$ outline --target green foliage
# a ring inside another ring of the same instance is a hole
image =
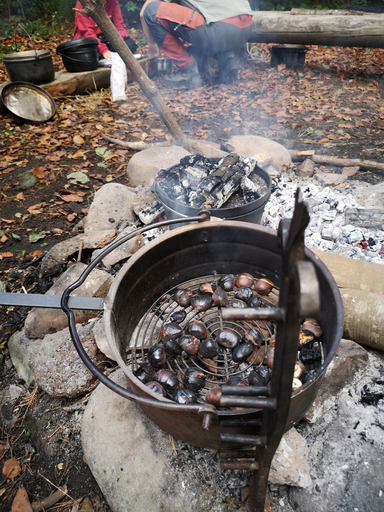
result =
[[[128,1],[125,5],[125,9],[129,12],[134,12],[138,10],[140,11],[141,10],[141,6],[136,3],[138,2],[132,1]]]

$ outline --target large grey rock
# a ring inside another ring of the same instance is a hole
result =
[[[242,475],[235,472],[221,472],[216,452],[192,447],[174,439],[177,456],[173,450],[169,436],[157,427],[141,410],[137,405],[121,397],[100,384],[92,394],[85,410],[82,426],[82,441],[85,457],[93,475],[113,512],[181,512],[222,512],[222,506],[227,496],[232,494],[236,485],[246,485],[249,475]],[[112,376],[115,382],[126,388],[125,378],[121,369]]]
[[[65,328],[68,324],[68,319],[65,313],[60,310],[45,308],[33,308],[27,317],[25,324],[25,333],[30,338],[43,338],[46,334],[56,332]],[[82,285],[70,295],[74,296],[105,297],[113,281],[112,276],[103,270],[94,269],[90,274]],[[45,295],[61,295],[68,286],[76,281],[88,266],[82,263],[78,263],[73,265],[63,274],[60,277],[48,291]],[[84,322],[96,315],[94,311],[78,310],[74,310],[74,313],[76,322]]]
[[[339,347],[334,357],[328,367],[325,376],[318,393],[313,403],[303,418],[310,423],[314,423],[320,419],[323,414],[333,407],[340,392],[348,385],[352,382],[358,372],[365,370],[368,364],[368,352],[360,345],[352,341],[342,339]]]
[[[125,225],[133,224],[135,221],[132,205],[136,194],[126,186],[116,183],[111,182],[104,185],[97,191],[86,218],[84,222],[84,233],[87,234],[95,231],[99,231],[116,228],[121,223],[125,223]]]
[[[79,252],[80,245],[84,249],[89,249],[102,248],[114,238],[116,234],[116,229],[106,229],[108,230],[96,231],[86,234],[82,234],[63,241],[57,244],[49,250],[42,260],[41,267],[42,274],[48,275],[55,274],[61,271],[63,267],[72,256]]]
[[[140,232],[139,234],[124,243],[112,251],[103,258],[103,262],[105,266],[113,265],[118,262],[131,256],[144,246],[144,241],[143,237]],[[113,243],[134,231],[134,229],[130,227],[125,228],[113,242],[102,249],[96,250],[92,253],[92,261],[102,252],[106,249]]]
[[[245,136],[235,136],[229,139],[228,143],[233,147],[235,152],[254,158],[259,163],[265,165],[268,163],[273,165],[280,172],[290,167],[292,162],[291,157],[287,149],[280,144],[267,138],[251,135],[247,135]]]
[[[179,146],[170,146],[168,147],[156,147],[138,152],[132,156],[127,166],[127,175],[130,186],[135,187],[140,185],[147,186],[153,182],[153,178],[160,169],[165,169],[180,162],[180,159],[189,154],[185,149]]]
[[[322,186],[336,186],[346,182],[348,178],[349,177],[343,174],[331,173],[320,172],[315,175],[316,178]]]
[[[269,483],[278,484],[305,488],[311,486],[310,467],[307,458],[308,447],[305,439],[299,434],[295,428],[291,428],[283,437],[273,459],[269,475]]]
[[[99,350],[106,356],[110,359],[116,361],[116,360],[110,347],[108,341],[105,330],[104,317],[102,317],[94,322],[93,321],[92,329],[96,344]]]
[[[89,391],[94,382],[95,378],[82,361],[73,344],[68,328],[57,333],[48,335],[31,343],[28,348],[28,358],[35,377],[35,384],[52,396],[74,398]],[[77,327],[80,340],[87,354],[95,365],[103,369],[105,365],[105,357],[97,348],[92,330],[92,324]]]

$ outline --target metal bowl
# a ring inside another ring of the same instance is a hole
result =
[[[172,64],[172,59],[168,58],[158,58],[157,61],[157,69],[158,75],[163,75],[168,74],[171,72],[173,63]]]
[[[4,86],[1,92],[1,98],[2,102],[8,111],[19,119],[32,122],[45,122],[51,120],[56,113],[56,106],[54,101],[50,94],[40,87],[34,84],[27,82],[13,82]]]

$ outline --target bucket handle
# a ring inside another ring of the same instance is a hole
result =
[[[16,27],[14,33],[15,48],[17,53],[17,47],[16,36],[18,28],[22,28],[29,38],[29,39],[34,51],[35,51],[36,60],[39,60],[39,56],[38,56],[37,52],[30,35],[24,27],[19,23]]]
[[[63,293],[61,299],[61,307],[68,318],[68,324],[70,333],[74,346],[83,362],[92,373],[97,378],[107,387],[122,397],[142,405],[152,406],[158,409],[180,411],[193,411],[203,416],[202,427],[205,431],[209,429],[213,416],[218,415],[216,410],[211,404],[183,404],[163,402],[155,399],[141,397],[117,384],[110,379],[95,365],[86,352],[80,340],[76,327],[76,322],[74,314],[68,304],[70,294],[82,284],[93,269],[101,262],[104,257],[118,247],[138,234],[153,229],[159,228],[167,225],[188,222],[202,222],[210,220],[210,213],[205,210],[201,210],[198,215],[194,217],[172,219],[153,224],[137,229],[114,242],[100,253],[88,266],[83,272],[77,281],[71,284]]]
[[[91,63],[94,61],[90,60],[87,61],[75,59],[68,56],[68,55],[57,52],[58,54],[59,55],[73,61],[78,62],[85,64],[87,63]]]

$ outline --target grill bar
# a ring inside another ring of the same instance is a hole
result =
[[[227,443],[241,444],[248,445],[252,445],[258,447],[265,447],[266,443],[266,436],[258,436],[241,434],[223,433],[222,432],[221,437],[222,442]]]
[[[254,461],[240,460],[236,460],[229,462],[230,461],[224,462],[223,460],[220,464],[221,469],[224,470],[251,470],[256,471],[260,469],[260,466],[259,462]]]
[[[223,394],[227,395],[246,396],[270,396],[270,388],[266,386],[233,386],[223,385],[222,390]]]
[[[239,428],[245,427],[260,428],[262,425],[261,421],[257,419],[249,419],[242,418],[238,419],[233,419],[223,420],[219,423],[224,428]]]
[[[284,308],[265,308],[261,309],[247,308],[242,309],[238,308],[228,308],[221,311],[223,320],[265,320],[280,321],[284,320],[285,314]]]
[[[264,409],[275,410],[277,406],[277,402],[276,398],[259,397],[255,397],[235,396],[227,395],[221,397],[220,402],[220,406],[225,407],[236,407],[257,408]]]

